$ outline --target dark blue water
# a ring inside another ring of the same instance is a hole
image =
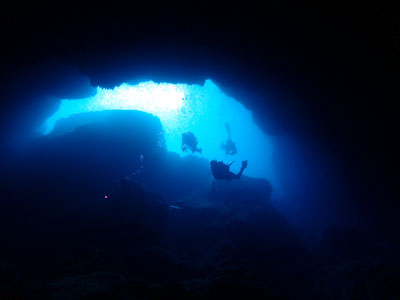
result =
[[[384,241],[378,241],[362,227],[363,215],[355,212],[347,184],[344,168],[334,152],[308,135],[267,132],[251,110],[244,105],[243,94],[221,87],[209,80],[199,83],[173,83],[145,81],[105,88],[91,86],[88,80],[72,72],[63,84],[36,86],[36,91],[19,93],[37,100],[15,110],[8,130],[4,132],[2,191],[0,217],[2,242],[0,272],[2,283],[0,291],[30,299],[71,299],[76,294],[101,299],[145,296],[155,300],[170,296],[179,299],[231,298],[235,299],[298,298],[318,299],[326,295],[334,299],[343,293],[367,296],[365,290],[357,292],[353,285],[343,292],[343,282],[356,281],[355,286],[374,276],[380,277],[374,288],[379,294],[386,287],[385,278],[393,278],[397,271],[390,268],[392,250]],[[209,162],[215,159],[227,163],[232,162],[231,171],[238,174],[242,161],[247,160],[248,165],[239,179],[215,180]],[[202,152],[182,152],[182,133],[189,131],[195,134]],[[221,146],[229,137],[236,144],[237,154],[228,155]]]

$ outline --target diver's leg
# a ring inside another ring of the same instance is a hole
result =
[[[233,174],[232,172],[233,176],[232,178],[239,179],[240,179],[241,176],[244,170],[247,166],[248,162],[247,164],[247,159],[246,161],[242,161],[242,166],[240,170],[237,174]]]

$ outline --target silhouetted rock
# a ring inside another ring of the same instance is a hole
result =
[[[273,188],[267,180],[242,176],[240,180],[225,182],[213,181],[208,161],[201,157],[191,156],[181,157],[164,149],[159,119],[143,113],[114,111],[95,114],[89,124],[72,129],[66,120],[60,122],[54,133],[37,141],[23,160],[10,171],[9,176],[3,183],[4,199],[0,212],[0,233],[5,246],[0,249],[0,253],[13,267],[0,270],[0,277],[10,276],[1,287],[2,291],[11,291],[16,295],[32,295],[31,299],[183,299],[211,299],[320,298],[375,294],[385,288],[395,290],[391,281],[396,272],[369,259],[383,254],[359,231],[334,228],[328,229],[313,254],[295,231],[270,203]],[[76,116],[74,126],[79,124],[87,116]],[[367,285],[377,273],[379,280],[375,285]]]

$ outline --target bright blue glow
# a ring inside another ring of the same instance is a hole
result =
[[[137,110],[151,114],[159,118],[164,130],[167,149],[182,155],[193,155],[181,151],[181,133],[188,131],[194,132],[199,142],[198,147],[204,150],[201,155],[209,160],[216,159],[226,161],[236,160],[231,167],[232,172],[239,170],[242,160],[248,159],[249,164],[244,174],[251,176],[265,178],[273,182],[273,176],[271,163],[272,147],[270,140],[253,122],[251,112],[236,100],[226,95],[210,80],[206,80],[204,86],[196,85],[144,82],[137,85],[123,84],[112,89],[97,87],[97,92],[94,96],[77,100],[63,99],[58,110],[48,118],[45,124],[45,135],[52,131],[57,120],[68,117],[74,114],[107,110]],[[237,147],[238,153],[233,156],[227,156],[220,146],[227,138],[225,123],[230,123],[232,138]]]

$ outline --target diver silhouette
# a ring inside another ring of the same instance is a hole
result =
[[[198,148],[197,147],[198,142],[196,137],[195,136],[192,132],[186,132],[182,134],[182,145],[181,147],[182,151],[186,152],[188,151],[188,147],[192,152],[192,153],[197,152],[202,153],[202,149]]]
[[[228,164],[224,164],[222,161],[212,160],[210,163],[212,173],[215,179],[220,180],[225,180],[229,181],[233,179],[240,179],[241,176],[244,170],[247,166],[248,164],[247,160],[243,161],[242,160],[242,165],[240,171],[236,174],[230,171],[230,166],[231,166],[233,162],[232,162]]]
[[[228,122],[227,124],[226,122],[225,127],[228,134],[228,138],[225,143],[222,143],[221,145],[221,149],[225,150],[225,153],[228,155],[234,155],[237,153],[237,149],[235,144],[234,143],[231,138],[230,126]]]

